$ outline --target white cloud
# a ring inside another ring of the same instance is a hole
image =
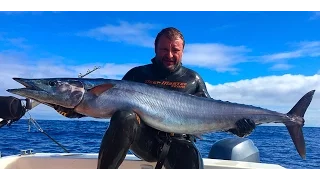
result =
[[[269,63],[274,64],[268,69],[277,71],[282,70],[288,70],[295,66],[288,63],[292,59],[302,58],[313,57],[319,57],[320,55],[320,41],[301,41],[303,42],[295,43],[291,43],[291,47],[295,48],[291,51],[281,52],[265,55],[259,56],[261,57],[256,57],[256,62],[260,62],[264,64]]]
[[[299,75],[293,75],[287,74],[282,76],[274,76],[260,77],[253,79],[242,80],[237,82],[233,82],[222,84],[216,85],[212,85],[207,83],[208,90],[213,99],[217,99],[234,102],[253,105],[261,107],[266,108],[284,113],[288,112],[303,95],[311,90],[316,90],[313,100],[307,111],[305,116],[306,122],[306,126],[320,126],[319,116],[320,108],[320,75],[307,76]]]
[[[302,41],[304,42],[296,43],[294,44],[295,50],[290,51],[286,52],[282,52],[266,55],[262,56],[262,58],[264,61],[265,62],[278,62],[284,60],[293,59],[293,58],[312,57],[316,57],[320,56],[320,41]]]
[[[313,11],[312,17],[311,15],[310,20],[312,20],[319,19],[320,17],[320,11],[315,11],[314,13]]]
[[[293,67],[293,65],[291,65],[283,63],[281,63],[273,65],[270,69],[273,70],[287,70]]]
[[[0,11],[1,14],[10,15],[23,15],[27,14],[36,15],[40,15],[44,13],[45,12],[39,11]]]
[[[16,48],[25,49],[23,50],[29,49],[32,47],[25,42],[28,41],[24,38],[19,37],[17,38],[8,37],[6,34],[7,33],[0,33],[0,42],[4,43],[3,44],[3,45],[8,46],[12,46]]]
[[[144,23],[134,23],[130,24],[130,23],[124,21],[120,21],[119,25],[116,25],[108,24],[104,26],[92,29],[86,32],[84,32],[78,33],[78,35],[91,37],[96,39],[99,40],[104,40],[114,42],[120,42],[147,47],[153,47],[154,37],[151,36],[149,31],[154,29],[158,26],[154,24]]]
[[[26,39],[22,38],[12,38],[8,39],[8,40],[11,44],[15,46],[23,49],[27,49],[31,47],[31,46],[25,44]]]
[[[244,46],[229,46],[221,44],[209,43],[207,44],[187,44],[185,50],[183,59],[183,63],[187,65],[191,65],[196,66],[207,68],[214,69],[219,72],[231,71],[233,72],[238,70],[232,66],[240,63],[247,61],[246,57],[246,53],[251,51]]]
[[[263,56],[265,60],[265,62],[271,62],[279,60],[289,59],[301,57],[302,56],[302,52],[298,50],[296,51],[287,52],[275,53],[276,54],[267,55]]]
[[[9,15],[22,15],[27,14],[36,15],[40,15],[46,12],[50,12],[55,14],[63,12],[61,11],[0,11],[0,14]]]
[[[1,14],[10,15],[14,15],[26,13],[23,11],[0,11]]]

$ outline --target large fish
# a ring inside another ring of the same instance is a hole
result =
[[[305,147],[305,142],[302,129],[304,125],[304,115],[313,97],[315,90],[310,91],[303,96],[289,112],[285,114],[254,106],[221,101],[209,98],[198,97],[175,91],[168,90],[141,83],[119,80],[108,79],[60,78],[28,79],[12,78],[27,88],[13,89],[7,89],[8,92],[29,98],[51,106],[58,105],[67,108],[72,108],[76,112],[83,115],[96,118],[110,118],[116,110],[131,110],[137,113],[146,124],[154,128],[165,132],[197,135],[212,132],[225,131],[236,127],[235,125],[238,120],[245,118],[253,120],[256,125],[267,123],[281,123],[285,124],[300,156],[304,159],[306,154]]]

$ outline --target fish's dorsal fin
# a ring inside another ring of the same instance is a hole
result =
[[[89,92],[97,96],[101,95],[102,93],[112,88],[113,86],[114,88],[114,84],[108,83],[104,84],[102,84],[94,87],[87,92]]]

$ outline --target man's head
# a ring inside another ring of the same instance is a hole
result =
[[[171,71],[176,70],[174,69],[178,66],[182,59],[185,43],[184,38],[182,34],[178,29],[171,27],[163,29],[158,33],[158,34],[155,40],[155,51],[156,55],[155,60],[159,63],[160,63],[167,69]]]

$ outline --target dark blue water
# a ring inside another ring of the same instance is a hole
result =
[[[286,168],[297,169],[320,169],[320,141],[319,136],[320,132],[320,128],[305,127],[303,131],[305,137],[307,152],[306,160],[302,160],[298,154],[285,127],[278,127],[258,126],[254,132],[249,137],[259,149],[260,153],[261,162],[266,163],[273,163],[278,164]],[[98,153],[101,140],[105,131],[109,124],[108,122],[86,121],[63,121],[39,120],[38,122],[42,129],[71,152],[78,153]],[[63,149],[56,144],[44,134],[40,132],[31,124],[31,129],[28,133],[28,120],[20,120],[9,127],[5,126],[0,129],[0,150],[3,156],[20,153],[20,150],[30,148],[37,152],[53,152],[58,153],[63,152]],[[207,157],[211,147],[214,142],[220,139],[233,136],[226,133],[214,133],[203,136],[203,140],[198,140],[197,144],[203,156]]]

